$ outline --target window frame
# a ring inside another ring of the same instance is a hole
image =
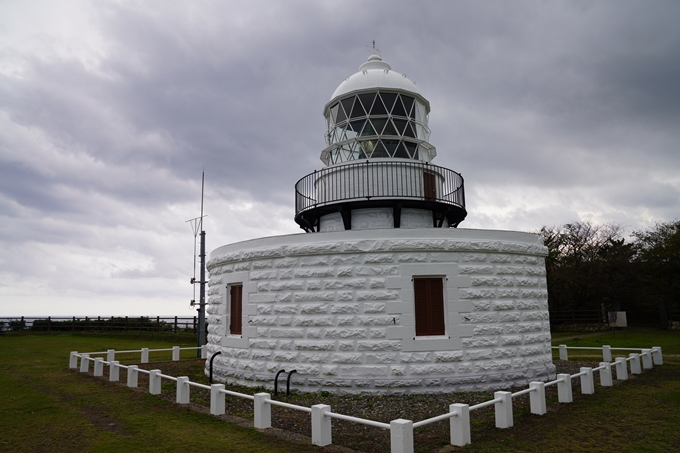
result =
[[[243,283],[238,282],[227,285],[227,289],[229,313],[229,335],[241,337],[243,334]],[[240,289],[236,292],[236,288]],[[233,299],[237,296],[237,300]],[[235,306],[236,302],[239,305]]]

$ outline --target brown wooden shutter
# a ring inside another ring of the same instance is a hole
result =
[[[416,336],[437,335],[445,335],[443,296],[443,278],[415,278],[414,283]]]
[[[232,285],[230,288],[230,334],[238,335],[242,334],[242,285]]]
[[[436,194],[435,175],[430,173],[425,172],[423,173],[424,197],[425,201],[436,201]]]

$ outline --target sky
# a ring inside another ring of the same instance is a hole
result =
[[[368,59],[373,41],[393,70],[407,75],[430,102],[430,143],[438,149],[433,163],[455,170],[464,176],[468,217],[459,227],[529,231],[576,221],[620,224],[628,233],[680,218],[680,1],[427,1],[381,0],[77,1],[0,0],[0,316],[113,316],[168,315],[193,316],[194,234],[187,220],[201,216],[201,173],[205,171],[204,227],[209,251],[226,244],[264,236],[303,233],[294,221],[294,183],[323,164],[318,157],[325,146],[323,108],[338,85]]]

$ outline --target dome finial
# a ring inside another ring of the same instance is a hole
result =
[[[371,55],[376,55],[381,56],[381,54],[380,49],[376,47],[376,41],[374,40],[372,40],[372,47],[366,46],[367,47],[371,50]]]

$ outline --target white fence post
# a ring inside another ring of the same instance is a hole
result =
[[[606,362],[612,362],[611,347],[610,345],[603,345],[602,349],[603,355],[603,361]]]
[[[142,348],[141,351],[141,363],[148,363],[149,361],[149,348]]]
[[[501,429],[513,427],[513,417],[512,396],[512,392],[502,391],[498,391],[494,393],[494,399],[501,398],[500,402],[495,403],[495,417],[496,427]]]
[[[89,354],[81,354],[81,362],[79,371],[84,373],[89,371]]]
[[[323,404],[319,404],[311,406],[312,445],[325,446],[332,443],[331,418],[325,414],[331,411],[331,406]]]
[[[110,362],[115,360],[115,349],[108,349],[107,352],[107,361]]]
[[[154,395],[161,394],[161,378],[160,376],[161,370],[157,369],[153,369],[155,370],[150,370],[149,375],[149,393]]]
[[[621,357],[617,357],[615,361],[616,379],[619,380],[627,380],[628,378],[627,364],[625,358]]]
[[[270,399],[270,394],[266,393],[258,393],[254,395],[254,427],[260,429],[265,429],[271,427],[271,405],[266,401]]]
[[[178,346],[173,346],[172,349],[172,361],[179,361],[180,359],[180,347]]]
[[[563,403],[572,403],[573,401],[571,378],[570,374],[558,374],[557,377],[559,381],[557,385],[558,387],[558,402]]]
[[[469,410],[469,405],[467,404],[456,403],[449,406],[450,412],[457,414],[450,418],[450,444],[456,446],[463,446],[471,443],[470,419]]]
[[[73,369],[78,367],[78,355],[77,351],[72,351],[70,352],[69,363],[69,368]]]
[[[397,419],[390,422],[390,435],[391,453],[414,453],[413,424],[411,420],[401,419]]]
[[[103,358],[96,358],[95,360],[93,374],[98,377],[103,375],[104,363]]]
[[[613,385],[612,375],[611,368],[611,364],[608,362],[600,362],[600,367],[605,367],[599,371],[600,375],[600,383],[602,387],[608,387]]]
[[[641,374],[642,370],[641,369],[640,355],[636,353],[632,353],[628,356],[633,360],[630,360],[631,375],[632,374]]]
[[[652,354],[652,350],[650,349],[643,349],[642,352],[641,356],[642,360],[642,365],[644,369],[649,369],[653,368]]]
[[[190,400],[190,387],[188,383],[189,379],[187,376],[177,377],[176,388],[176,404],[189,404]]]
[[[530,382],[529,386],[533,390],[530,394],[530,403],[531,413],[537,415],[544,415],[547,411],[546,407],[545,388],[545,382]]]
[[[653,360],[654,365],[663,365],[663,360],[662,351],[661,347],[656,346],[652,348],[652,352]]]
[[[581,367],[579,372],[586,373],[580,376],[581,394],[594,394],[595,392],[593,372],[591,367]]]
[[[568,355],[567,346],[562,344],[563,345],[559,345],[559,359],[565,361],[569,360],[568,359]]]
[[[128,365],[127,376],[127,386],[131,388],[136,388],[138,385],[138,366],[136,365],[130,365],[129,367]]]
[[[203,359],[207,359],[208,355],[208,352],[207,345],[202,345],[201,348],[201,358]]]
[[[225,384],[211,384],[210,413],[213,415],[221,415],[225,414],[225,394],[220,391],[225,389]]]
[[[119,362],[114,360],[109,362],[109,381],[114,382],[119,381],[119,375],[120,371]]]

